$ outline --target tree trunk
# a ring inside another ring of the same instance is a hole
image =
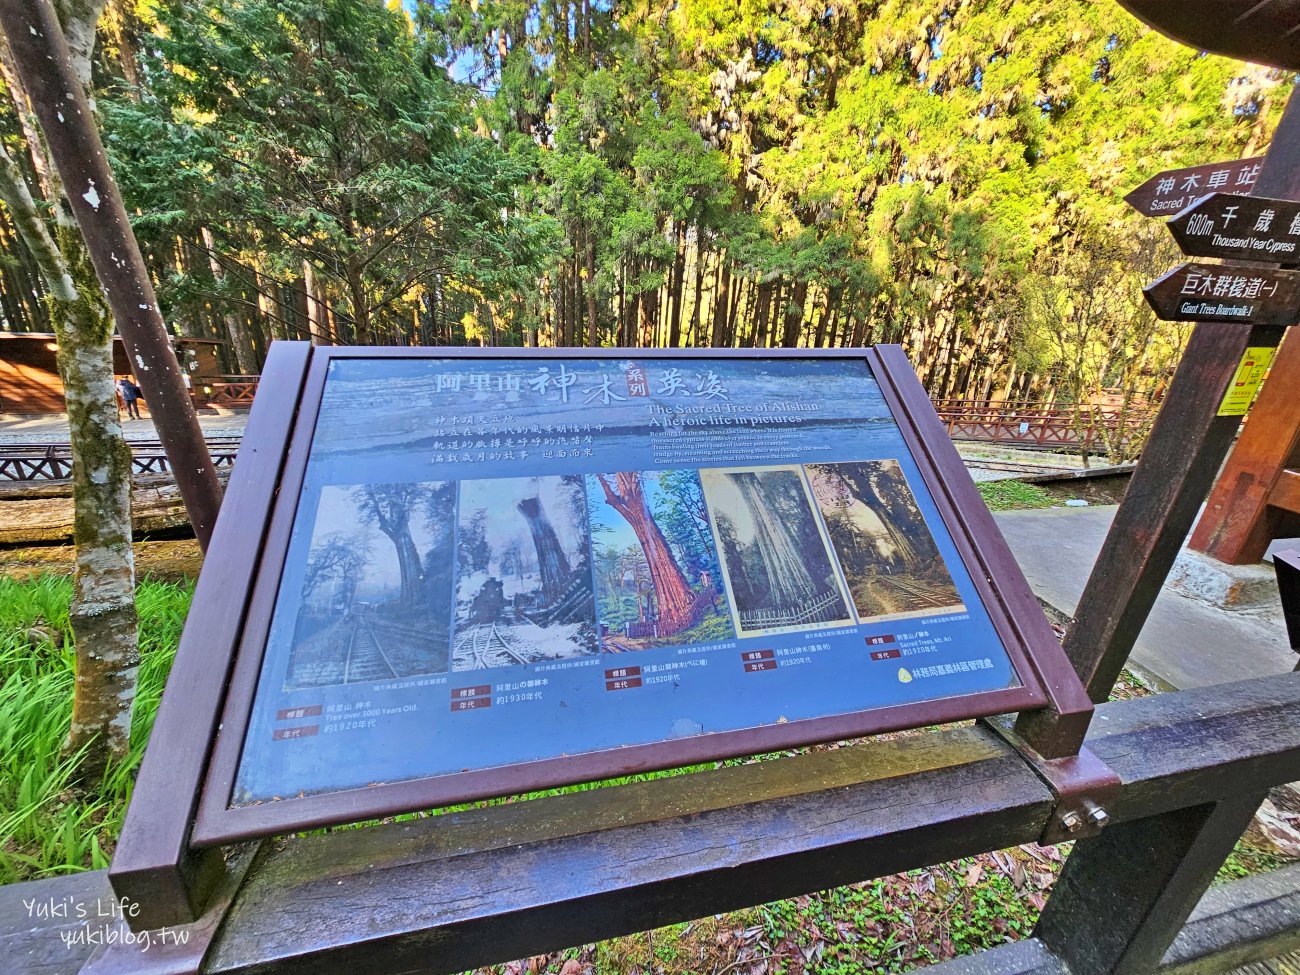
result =
[[[256,375],[260,369],[251,338],[240,316],[228,303],[222,317],[239,372],[246,375]],[[208,255],[209,268],[215,283],[220,290],[225,285],[225,273],[217,259],[215,242],[210,230],[203,226],[200,230],[203,243]]]
[[[595,283],[595,246],[588,229],[584,227],[584,250],[586,266],[586,299],[588,319],[587,340],[587,347],[595,347],[599,344],[598,333],[597,297]]]
[[[346,263],[346,276],[349,293],[354,331],[354,342],[359,345],[369,345],[374,343],[374,337],[371,330],[370,311],[364,285],[355,258],[349,257]]]
[[[315,270],[309,261],[303,260],[303,289],[305,297],[305,307],[310,341],[313,346],[330,345],[320,301],[319,303]]]
[[[674,220],[674,233],[675,245],[672,272],[669,286],[670,312],[668,348],[679,348],[681,338],[681,320],[685,265],[685,244],[681,224]]]
[[[71,50],[49,0],[0,0],[0,18],[19,76],[27,90],[61,180],[76,189],[62,197],[72,214],[104,295],[136,369],[137,380],[146,392],[159,437],[169,458],[201,546],[206,548],[221,501],[220,485],[159,309],[158,301],[99,136],[84,86],[89,76],[89,52],[94,39],[95,20],[70,24]],[[97,18],[100,5],[84,2],[79,12]]]
[[[723,252],[718,255],[718,266],[715,284],[714,301],[711,317],[711,336],[710,345],[716,347],[730,346],[727,328],[731,282],[727,254]]]
[[[609,504],[625,519],[636,535],[648,564],[658,603],[658,631],[660,636],[675,634],[691,625],[694,596],[685,577],[673,556],[661,529],[651,514],[644,495],[640,473],[614,473],[617,490],[609,484],[605,475],[596,475]]]
[[[702,292],[705,273],[705,253],[700,244],[700,232],[697,227],[697,237],[694,286],[693,307],[688,332],[688,345],[694,347],[708,345],[700,340],[699,332]]]
[[[110,762],[127,757],[138,661],[130,508],[131,458],[121,432],[112,372],[112,325],[76,229],[65,224],[58,229],[58,243],[50,234],[15,162],[0,146],[0,195],[39,266],[47,289],[57,344],[57,363],[65,390],[73,464],[73,496],[77,569],[69,615],[76,642],[73,717],[65,753],[86,752],[77,773],[87,782],[97,782]]]
[[[784,333],[782,339],[782,346],[786,348],[794,348],[798,347],[804,315],[804,306],[808,289],[808,281],[800,279],[795,282],[793,291],[784,310]]]

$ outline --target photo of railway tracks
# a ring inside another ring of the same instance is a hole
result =
[[[449,482],[323,487],[313,526],[285,684],[285,690],[385,680],[447,671],[451,598],[452,533],[455,505],[455,485]]]
[[[960,612],[965,607],[897,460],[882,460],[850,463],[808,465],[805,469],[860,621]]]
[[[589,554],[590,544],[585,486],[581,475],[461,481],[456,560],[456,611],[451,666],[452,671],[487,669],[591,655],[598,650]]]

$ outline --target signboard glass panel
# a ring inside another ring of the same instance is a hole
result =
[[[342,357],[330,359],[229,806],[237,807],[817,719],[1019,687],[1021,681],[866,360],[849,358],[703,359]]]

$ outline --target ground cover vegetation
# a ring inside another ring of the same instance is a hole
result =
[[[494,967],[483,971],[498,975],[549,972],[577,975],[596,973],[679,975],[726,972],[842,975],[895,972],[1022,937],[1030,931],[1069,849],[1025,846],[966,859]],[[74,788],[83,754],[60,756],[70,722],[73,651],[68,611],[73,586],[66,576],[44,575],[25,580],[0,579],[0,884],[107,866],[192,594],[192,584],[143,581],[137,590],[142,639],[140,681],[129,756],[91,783]],[[1243,841],[1221,871],[1221,881],[1279,866],[1280,858]],[[1116,689],[1121,698],[1148,693],[1127,673]],[[640,779],[697,771],[686,769],[634,777]],[[761,756],[737,761],[760,761],[781,756]]]
[[[1060,0],[852,0],[845,4],[640,0],[110,0],[100,24],[93,85],[112,157],[170,322],[184,334],[223,339],[229,372],[256,373],[273,337],[372,343],[775,347],[904,342],[934,397],[1090,400],[1101,387],[1121,390],[1124,408],[1160,391],[1184,337],[1180,329],[1157,324],[1140,301],[1139,286],[1174,260],[1160,227],[1124,210],[1122,193],[1162,168],[1262,152],[1294,77],[1181,48],[1143,27],[1113,3]],[[0,313],[11,330],[48,325],[43,283],[8,213],[0,221]],[[17,112],[3,112],[0,134],[17,149],[26,136]]]

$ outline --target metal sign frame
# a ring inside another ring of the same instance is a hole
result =
[[[185,885],[176,863],[198,850],[244,840],[616,776],[1016,711],[1047,712],[1063,717],[1065,742],[1033,743],[1042,753],[1074,753],[1093,708],[905,356],[898,347],[847,350],[700,350],[381,348],[303,348],[304,343],[275,343],[267,370],[277,387],[264,388],[255,404],[238,463],[250,457],[264,479],[274,470],[273,483],[254,486],[271,509],[260,517],[219,525],[208,565],[246,591],[219,596],[200,580],[176,672],[188,673],[196,654],[224,651],[227,679],[220,692],[173,682],[164,697],[157,727],[166,730],[145,765],[173,761],[165,796],[157,792],[162,777],[143,773],[114,870],[115,877],[167,867]],[[558,758],[237,807],[228,806],[254,696],[329,363],[342,359],[601,359],[748,360],[767,358],[864,360],[875,377],[948,531],[1020,679],[1022,686]],[[142,811],[177,802],[177,790],[192,791],[193,820]],[[153,818],[163,836],[143,837],[137,827]],[[224,665],[219,658],[203,665],[210,674]],[[179,852],[169,854],[180,832]],[[240,491],[240,470],[232,490]]]

